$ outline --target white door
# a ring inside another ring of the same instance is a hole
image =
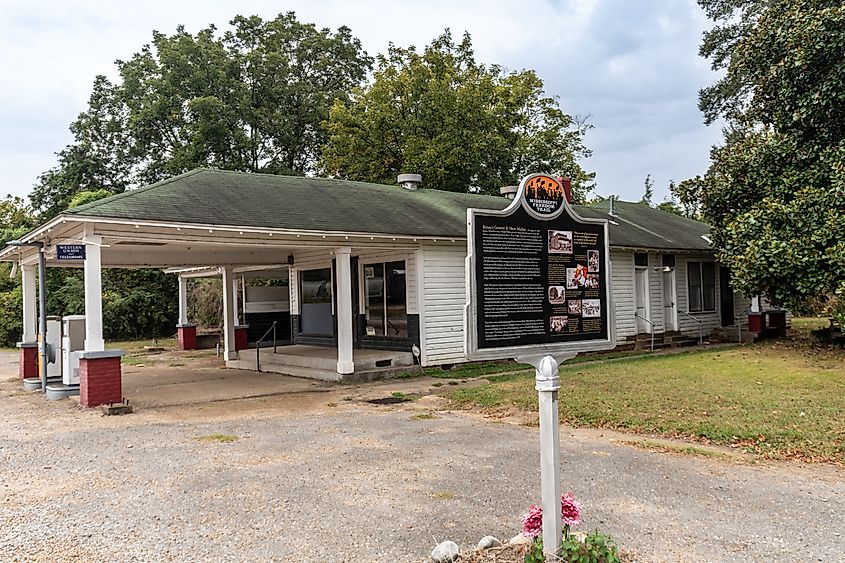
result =
[[[635,304],[637,316],[636,317],[636,325],[638,333],[651,332],[651,326],[642,319],[649,319],[648,294],[648,272],[647,268],[635,268],[635,292],[636,300]]]
[[[663,271],[663,296],[664,320],[666,331],[674,331],[678,330],[677,307],[675,280],[675,270]]]

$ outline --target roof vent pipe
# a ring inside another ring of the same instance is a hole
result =
[[[504,186],[499,189],[501,195],[508,199],[513,200],[518,192],[519,186],[512,185],[508,186]]]
[[[614,208],[614,204],[615,196],[610,194],[609,199],[609,209],[608,214],[613,217],[616,216]]]
[[[422,182],[422,178],[420,174],[400,174],[397,178],[398,184],[403,188],[409,190],[414,191],[420,188]]]

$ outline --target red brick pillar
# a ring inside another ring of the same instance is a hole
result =
[[[246,349],[248,346],[248,325],[239,325],[235,327],[235,351]]]
[[[122,392],[121,359],[123,352],[119,350],[105,350],[107,351],[83,352],[80,357],[80,404],[84,407],[88,408],[111,403],[120,403],[123,399]]]
[[[37,343],[21,343],[16,344],[19,349],[19,374],[21,382],[25,378],[39,378],[38,363],[38,347]]]
[[[195,324],[181,324],[177,326],[177,335],[179,347],[180,350],[195,350],[197,346],[197,328]]]

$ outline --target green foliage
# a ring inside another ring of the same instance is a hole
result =
[[[845,182],[845,6],[839,0],[785,0],[781,2],[738,0],[699,0],[717,25],[705,35],[700,54],[712,59],[713,67],[725,71],[723,79],[701,92],[699,103],[708,123],[723,117],[727,123],[725,144],[711,151],[712,165],[701,185],[692,186],[706,219],[713,225],[712,236],[724,262],[732,268],[734,287],[747,294],[765,294],[774,304],[799,309],[807,303],[845,293],[845,262],[843,186]]]
[[[595,531],[585,537],[583,543],[576,536],[570,536],[564,539],[561,547],[560,560],[564,562],[575,563],[619,563],[620,559],[618,554],[618,550],[613,539],[605,534]]]
[[[574,563],[620,563],[620,559],[617,546],[611,537],[597,531],[585,536],[583,542],[575,535],[565,535],[561,544],[561,548],[555,561]],[[539,537],[533,541],[524,557],[524,563],[542,563],[548,560],[543,551],[543,539]]]
[[[202,327],[211,328],[221,327],[223,320],[222,282],[218,277],[209,279],[202,279],[190,280],[188,286],[188,319]]]
[[[673,200],[677,200],[682,211],[682,215],[688,218],[700,220],[700,205],[701,197],[705,184],[704,180],[699,174],[696,177],[684,180],[677,184],[670,182],[669,191]]]
[[[594,173],[586,173],[577,161],[591,153],[582,143],[589,126],[563,112],[556,99],[544,95],[542,80],[531,70],[507,73],[497,66],[488,67],[475,61],[470,37],[466,33],[458,44],[447,29],[419,54],[414,47],[403,49],[391,44],[386,55],[379,56],[373,84],[354,91],[350,100],[339,99],[332,107],[327,125],[329,134],[328,143],[323,152],[322,168],[325,173],[342,178],[394,185],[399,173],[421,173],[426,186],[450,191],[496,193],[501,186],[516,183],[528,172],[543,172],[568,176],[572,179],[573,194],[578,203],[594,188]]]
[[[531,544],[528,551],[524,557],[524,563],[543,563],[546,559],[543,550],[543,541],[541,537],[537,537]]]
[[[180,26],[172,36],[154,31],[152,41],[127,60],[117,62],[118,80],[113,83],[101,75],[95,80],[88,108],[70,125],[75,141],[58,154],[59,165],[41,175],[30,199],[45,220],[66,209],[77,192],[104,190],[116,194],[136,185],[149,183],[201,166],[265,173],[303,174],[314,170],[327,134],[323,124],[335,99],[346,99],[350,90],[363,81],[372,62],[348,28],[342,26],[335,32],[299,22],[291,11],[271,20],[237,15],[231,22],[233,29],[220,35],[213,25],[193,35]]]
[[[7,195],[5,199],[0,202],[0,243],[4,244],[8,241],[16,239],[26,233],[34,224],[34,220],[30,209],[26,204],[23,199],[17,196]]]
[[[70,200],[69,205],[70,208],[78,207],[113,195],[111,192],[105,189],[98,189],[100,190],[88,191],[83,191],[78,193]]]
[[[650,174],[647,174],[644,181],[644,193],[640,201],[640,202],[651,206],[653,205],[653,201],[654,189],[653,191],[654,182]]]

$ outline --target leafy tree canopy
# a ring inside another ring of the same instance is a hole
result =
[[[725,120],[725,144],[712,150],[710,168],[705,178],[688,186],[691,199],[699,198],[705,218],[713,225],[713,238],[724,262],[732,268],[735,287],[748,294],[764,294],[776,304],[798,309],[808,300],[845,291],[845,175],[845,4],[838,0],[698,0],[716,26],[705,34],[700,54],[710,59],[714,69],[724,71],[723,78],[701,92],[699,105],[708,123]]]
[[[237,16],[231,22],[232,29],[220,35],[213,25],[192,36],[182,26],[171,36],[154,31],[152,42],[126,61],[117,61],[119,79],[114,83],[101,76],[96,78],[88,107],[71,125],[75,141],[58,153],[59,165],[44,173],[30,196],[33,206],[47,218],[68,207],[76,192],[104,189],[117,194],[132,186],[149,183],[201,166],[254,172],[302,174],[315,170],[326,135],[323,124],[335,99],[345,99],[352,88],[360,84],[373,64],[346,26],[334,31],[299,22],[292,12],[267,21],[260,18]]]
[[[590,155],[582,140],[589,126],[564,113],[555,99],[545,95],[542,80],[531,70],[507,73],[497,66],[485,66],[475,60],[470,37],[467,33],[457,44],[448,29],[420,53],[413,47],[403,49],[391,44],[386,55],[379,56],[373,84],[354,91],[350,100],[338,99],[332,107],[328,123],[328,143],[323,152],[322,168],[324,173],[346,179],[394,184],[399,173],[421,173],[425,185],[438,189],[497,193],[501,186],[517,183],[521,177],[530,172],[543,172],[570,176],[575,200],[581,200],[594,188],[594,173],[586,173],[577,161]]]

